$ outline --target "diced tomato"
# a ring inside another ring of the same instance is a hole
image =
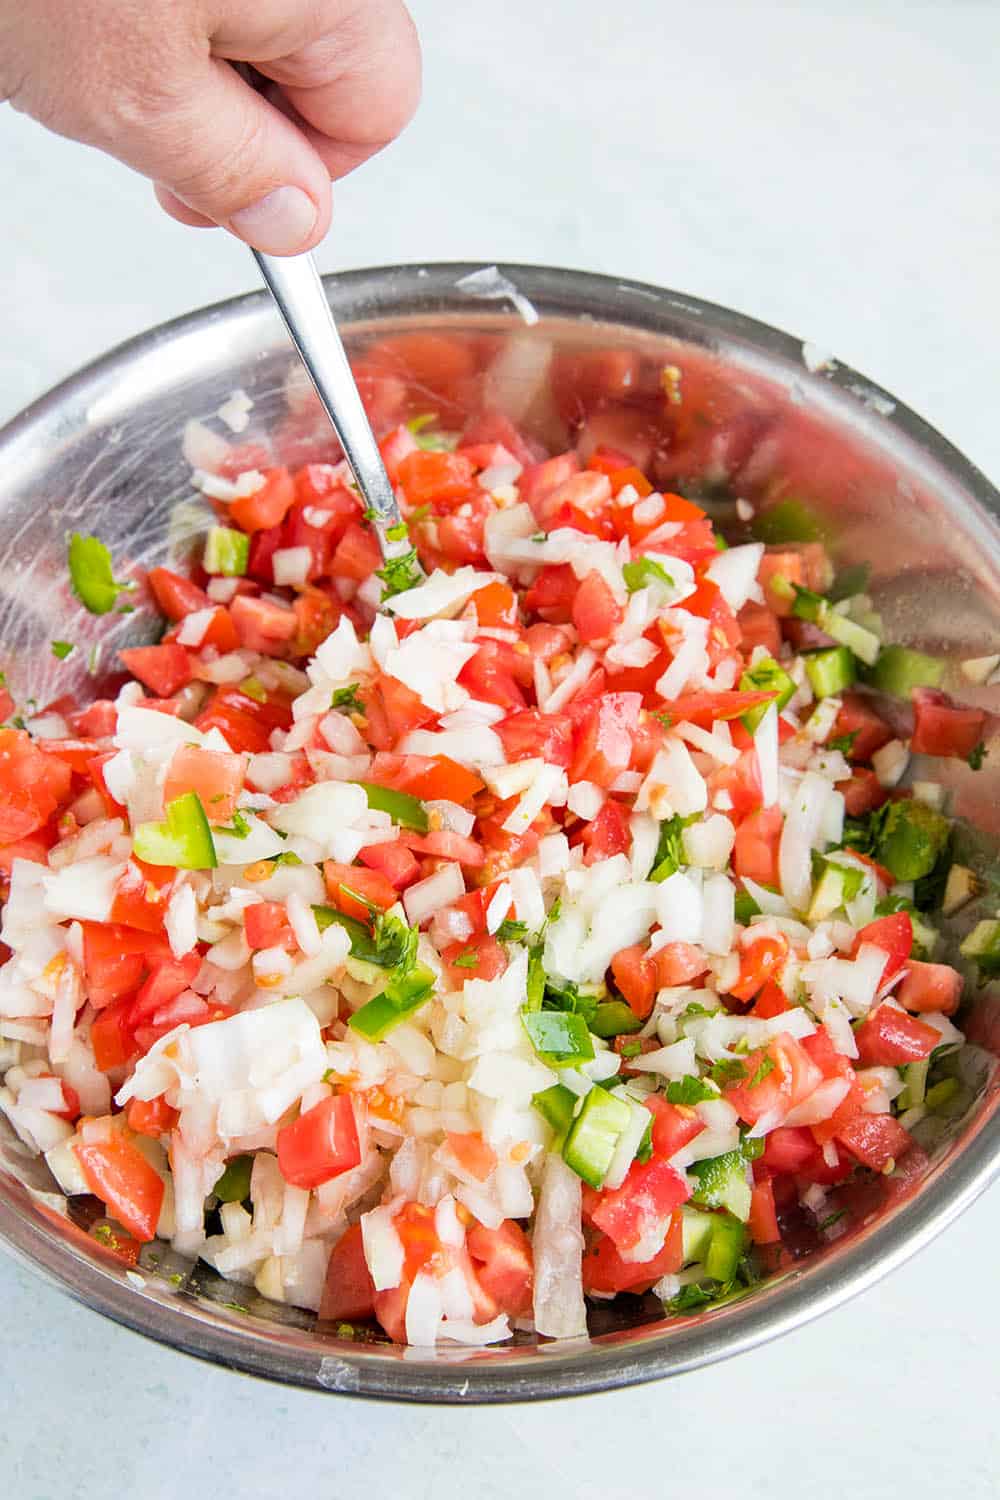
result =
[[[142,1019],[135,1027],[135,1040],[140,1051],[146,1052],[165,1035],[179,1025],[194,1027],[229,1018],[234,1014],[230,1007],[216,1003],[210,1003],[189,990],[184,990],[154,1012],[150,1017]]]
[[[299,946],[289,922],[286,907],[279,902],[265,900],[248,905],[244,911],[244,929],[247,945],[253,951],[280,947],[291,953]]]
[[[236,809],[238,798],[243,787],[245,764],[242,756],[193,746],[180,746],[175,750],[168,767],[163,792],[165,802],[192,791],[197,794],[211,823],[227,823]]]
[[[858,693],[848,691],[841,695],[842,704],[831,734],[831,738],[840,738],[851,735],[855,736],[847,756],[852,763],[869,761],[873,753],[886,744],[892,737],[891,727],[878,715],[868,699]]]
[[[612,492],[610,482],[606,475],[592,471],[573,474],[554,487],[535,494],[529,501],[534,516],[541,530],[547,532],[567,527],[573,528],[589,534],[613,536],[613,532],[605,520]]]
[[[766,1169],[776,1174],[797,1172],[816,1155],[816,1143],[808,1127],[777,1126],[764,1136],[764,1150],[760,1159]]]
[[[164,1095],[160,1095],[149,1101],[134,1098],[129,1101],[126,1111],[127,1124],[134,1133],[156,1138],[169,1133],[175,1126],[179,1118],[179,1112],[167,1103]]]
[[[926,687],[912,689],[914,724],[911,746],[913,753],[966,759],[983,742],[986,718],[984,710],[956,703],[945,693]]]
[[[579,472],[581,467],[580,460],[575,452],[567,452],[525,467],[518,481],[520,498],[534,508],[535,504]]]
[[[838,1139],[843,1145],[859,1162],[877,1172],[883,1172],[895,1161],[903,1157],[912,1143],[912,1138],[893,1116],[886,1114],[875,1115],[862,1113],[858,1115],[839,1132]]]
[[[787,597],[787,591],[776,586],[774,580],[779,577],[789,584],[821,592],[829,585],[831,571],[825,548],[820,543],[810,542],[775,550],[769,549],[762,558],[757,577],[763,589],[768,606],[779,616],[791,616],[794,600]]]
[[[625,400],[638,384],[640,376],[640,355],[633,349],[602,348],[590,350],[564,352],[556,357],[551,374],[553,396],[561,416],[569,423],[577,423],[594,409],[610,404],[616,406]]]
[[[776,658],[780,652],[782,641],[781,628],[774,612],[765,605],[751,602],[745,604],[738,613],[737,620],[741,633],[741,649],[746,656],[750,656],[757,646],[762,646],[769,656]]]
[[[279,1167],[286,1182],[297,1187],[310,1190],[359,1164],[361,1155],[353,1104],[349,1094],[337,1094],[324,1099],[278,1131],[276,1147]]]
[[[495,1230],[478,1223],[471,1227],[467,1236],[467,1249],[474,1266],[477,1279],[487,1296],[510,1318],[525,1317],[531,1310],[533,1286],[533,1258],[531,1244],[523,1229],[513,1219],[505,1219]]]
[[[632,838],[629,819],[629,810],[621,803],[612,798],[608,798],[594,819],[583,828],[582,841],[586,849],[584,863],[588,866],[621,853],[626,853],[631,846]]]
[[[615,985],[637,1017],[643,1021],[651,1014],[655,998],[659,987],[655,965],[642,945],[634,945],[619,951],[612,959],[611,972]]]
[[[109,739],[114,734],[117,724],[117,704],[109,699],[97,699],[84,709],[68,713],[67,718],[73,731],[81,737],[95,739]]]
[[[732,864],[736,874],[772,888],[780,886],[778,854],[784,816],[777,806],[759,809],[743,819],[736,831]]]
[[[330,570],[332,576],[364,582],[382,563],[378,542],[374,532],[353,520],[347,527],[334,553]]]
[[[350,1322],[374,1316],[375,1288],[365,1257],[361,1224],[357,1223],[349,1226],[332,1247],[318,1313],[320,1321]]]
[[[492,502],[486,494],[480,490],[472,493],[459,509],[438,517],[434,523],[438,549],[443,560],[464,565],[471,564],[481,566],[485,564],[484,537],[485,522],[492,510]]]
[[[423,451],[418,449],[403,458],[399,464],[399,480],[410,506],[417,507],[425,504],[465,500],[474,482],[474,468],[469,459],[453,452]]]
[[[109,1214],[142,1244],[154,1239],[164,1196],[164,1182],[135,1145],[118,1132],[108,1141],[80,1142],[73,1147],[89,1189],[103,1201]]]
[[[509,417],[497,411],[486,410],[478,413],[468,420],[462,434],[461,448],[484,444],[500,444],[515,461],[526,467],[538,462],[538,450],[522,436]]]
[[[649,955],[655,967],[659,988],[679,986],[690,983],[704,973],[708,966],[703,950],[694,944],[678,941],[673,941],[665,944]]]
[[[459,988],[469,979],[492,980],[505,973],[508,963],[505,947],[494,937],[482,934],[465,941],[453,943],[441,953],[446,975],[453,987]]]
[[[147,580],[160,612],[172,621],[179,621],[191,613],[210,607],[210,597],[191,580],[163,567],[155,567],[148,572]]]
[[[606,789],[629,767],[632,750],[632,737],[638,726],[642,703],[639,693],[607,693],[588,709],[578,728],[570,774],[570,781],[588,780]]]
[[[231,502],[228,508],[228,514],[234,524],[249,534],[280,525],[296,497],[295,484],[287,468],[277,467],[266,472],[263,486],[249,495],[239,497]]]
[[[962,996],[963,982],[961,974],[949,965],[928,963],[909,959],[907,965],[907,971],[895,992],[895,998],[906,1010],[938,1012],[949,1015],[957,1010]]]
[[[55,831],[50,827],[36,832],[22,839],[0,846],[0,871],[9,878],[14,859],[24,859],[35,863],[46,864],[49,851],[56,840]]]
[[[71,768],[56,757],[45,755],[24,731],[11,728],[0,728],[0,845],[25,838],[43,826],[69,794],[72,775]]]
[[[157,946],[149,933],[130,929],[114,923],[88,922],[81,923],[83,934],[83,965],[89,1001],[97,1010],[138,987],[150,957],[164,954],[165,944]]]
[[[423,800],[449,800],[461,804],[467,803],[483,789],[484,783],[475,772],[445,756],[426,757],[379,754],[374,759],[369,779],[378,784],[407,792]]]
[[[757,996],[751,1012],[754,1016],[763,1019],[770,1019],[791,1009],[791,1003],[778,984],[769,980],[765,984]]]
[[[477,621],[481,627],[508,627],[515,623],[517,610],[515,594],[509,585],[499,581],[494,581],[476,591],[471,597],[469,604],[475,609]]]
[[[412,853],[400,840],[367,846],[359,851],[359,859],[369,868],[382,874],[397,891],[402,891],[420,877],[420,863]]]
[[[850,817],[862,817],[879,807],[887,800],[888,793],[879,780],[877,774],[871,768],[861,767],[854,771],[849,780],[837,783],[837,789],[844,794],[845,812]]]
[[[591,570],[579,584],[572,606],[572,620],[581,640],[587,644],[608,639],[623,619],[624,613],[603,576],[595,570]]]
[[[329,860],[324,863],[324,876],[328,895],[332,903],[345,914],[366,922],[371,919],[366,901],[383,910],[387,910],[397,901],[397,892],[390,882],[378,871],[357,866],[340,864]],[[350,892],[354,892],[361,900],[356,899]]]
[[[493,703],[512,712],[522,709],[526,706],[525,695],[516,679],[511,661],[512,649],[507,642],[486,640],[478,648],[475,655],[464,665],[458,677],[459,683],[466,688],[475,699]]]
[[[446,1135],[447,1143],[451,1154],[461,1167],[479,1181],[485,1181],[494,1170],[497,1164],[497,1154],[484,1140],[480,1132],[455,1132],[447,1131]]]
[[[857,1115],[863,1112],[867,1096],[866,1090],[857,1078],[849,1061],[841,1059],[851,1074],[849,1090],[828,1119],[815,1123],[809,1128],[818,1146],[822,1147],[837,1138],[841,1130],[854,1120]]]
[[[275,551],[282,547],[284,539],[284,525],[280,524],[253,533],[250,543],[247,565],[248,577],[268,585],[274,584],[273,565],[273,558]]]
[[[615,475],[629,470],[631,465],[631,457],[623,451],[607,445],[599,444],[591,452],[586,462],[586,467],[606,474],[613,480]],[[635,467],[634,472],[648,484],[640,470]],[[623,480],[620,488],[631,481]],[[645,493],[650,493],[652,489],[651,485]]]
[[[753,1243],[760,1245],[770,1244],[779,1242],[781,1238],[775,1207],[773,1185],[768,1178],[754,1184],[751,1194],[750,1210],[747,1225]]]
[[[545,713],[537,709],[528,709],[511,714],[493,727],[503,743],[506,759],[511,762],[540,757],[550,764],[569,767],[573,752],[573,721],[566,715]]]
[[[789,948],[788,940],[781,933],[756,937],[742,948],[738,981],[729,987],[728,993],[740,1000],[752,1000],[768,981],[779,974],[788,956]]]
[[[318,647],[335,629],[343,613],[343,609],[339,601],[323,590],[312,587],[307,587],[298,593],[291,603],[296,625],[293,647],[293,654],[298,657],[307,657],[313,655]]]
[[[219,689],[213,696],[206,707],[195,720],[195,727],[205,733],[216,727],[234,752],[263,753],[270,749],[270,728],[258,715],[254,701]]]
[[[679,1211],[672,1215],[662,1248],[651,1259],[641,1262],[623,1260],[611,1239],[602,1234],[595,1236],[583,1257],[582,1266],[584,1291],[590,1294],[616,1294],[622,1292],[640,1293],[646,1291],[664,1276],[677,1273],[683,1265],[683,1219]]]
[[[812,1093],[822,1080],[822,1072],[797,1040],[786,1033],[781,1033],[764,1047],[749,1054],[744,1061],[745,1078],[724,1087],[724,1096],[747,1124],[753,1124],[764,1115],[776,1111],[787,1111]]]
[[[858,931],[851,952],[854,957],[863,945],[871,945],[882,949],[888,956],[880,981],[880,986],[887,984],[906,964],[912,950],[913,940],[913,927],[909,914],[904,911],[877,918]]]
[[[875,1008],[854,1032],[861,1066],[897,1066],[926,1058],[941,1042],[940,1032],[890,1003],[882,1003]]]
[[[281,656],[297,633],[298,622],[292,609],[263,598],[237,594],[230,607],[231,617],[242,646],[266,655]]]
[[[196,951],[177,959],[169,956],[155,956],[151,958],[149,975],[137,993],[132,1007],[131,1020],[134,1026],[147,1022],[191,986],[201,967],[201,959]]]
[[[207,647],[212,647],[221,654],[226,654],[237,649],[239,645],[239,637],[228,609],[219,606],[213,609],[211,618],[206,627],[199,649],[203,650]]]
[[[763,798],[758,759],[755,748],[744,750],[737,762],[729,766],[724,766],[712,773],[709,782],[710,797],[714,799],[720,792],[727,792],[732,802],[731,815],[739,822],[750,813],[761,807]]]
[[[571,621],[574,601],[580,583],[569,564],[544,565],[524,595],[523,604],[526,613],[552,624],[565,624]]]
[[[635,490],[641,500],[653,493],[653,487],[641,470],[634,465],[626,463],[621,467],[616,467],[608,471],[613,494],[617,496],[627,485]],[[591,455],[587,466],[591,468],[600,466],[599,459],[602,449],[598,449]],[[609,450],[602,451],[612,454],[608,462],[619,464],[624,456]],[[655,524],[660,524],[659,518]]]
[[[678,699],[664,702],[663,707],[674,722],[689,722],[705,728],[716,721],[737,718],[752,708],[769,703],[775,696],[773,692],[741,691],[726,691],[712,692],[707,691],[688,694]]]
[[[126,995],[106,1005],[96,1016],[91,1025],[90,1040],[98,1069],[103,1072],[109,1072],[124,1065],[137,1055],[139,1050],[131,1023],[132,995]]]
[[[661,1231],[666,1234],[672,1214],[690,1195],[691,1190],[685,1179],[664,1159],[654,1156],[644,1164],[634,1160],[620,1188],[602,1191],[600,1203],[592,1214],[593,1224],[611,1239],[620,1253],[630,1251],[647,1244]],[[649,1253],[654,1254],[661,1248],[659,1244]]]
[[[661,1095],[653,1093],[646,1096],[643,1102],[653,1116],[651,1140],[654,1155],[666,1160],[672,1157],[705,1129],[705,1125],[694,1109],[684,1106],[673,1105]]]
[[[189,655],[183,646],[171,643],[155,646],[130,648],[119,652],[119,657],[126,669],[137,678],[157,696],[165,698],[170,697],[191,680],[191,667]]]
[[[482,868],[485,861],[484,851],[475,839],[446,830],[433,831],[423,836],[403,830],[401,838],[408,848],[416,853],[437,859],[452,860],[471,870]]]

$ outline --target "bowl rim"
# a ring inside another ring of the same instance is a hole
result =
[[[408,1360],[407,1354],[330,1342],[329,1353],[309,1347],[289,1329],[280,1341],[252,1326],[211,1322],[180,1306],[146,1295],[116,1272],[77,1255],[56,1231],[12,1210],[0,1185],[0,1245],[64,1292],[122,1326],[186,1353],[245,1373],[297,1386],[377,1399],[466,1404],[548,1399],[623,1387],[685,1372],[750,1349],[810,1321],[867,1289],[931,1241],[976,1199],[1000,1172],[1000,1084],[995,1073],[967,1140],[925,1178],[919,1194],[818,1262],[808,1261],[741,1302],[670,1325],[669,1335],[652,1328],[526,1349],[513,1365],[512,1357]],[[727,338],[798,368],[815,386],[816,375],[933,460],[994,522],[1000,514],[1000,495],[986,476],[937,430],[895,397],[839,360],[817,369],[806,359],[802,340],[742,313],[686,294],[624,278],[549,266],[463,262],[432,262],[364,268],[323,276],[326,289],[347,330],[379,315],[379,298],[396,305],[406,298],[406,315],[447,311],[488,316],[493,312],[474,296],[463,302],[460,281],[478,272],[496,271],[509,290],[543,306],[545,316],[560,316],[559,299],[568,297],[577,318],[582,300],[595,309],[594,321],[701,341]],[[267,310],[268,296],[263,289],[212,303],[141,332],[79,368],[15,415],[0,430],[0,453],[17,445],[83,393],[178,337]],[[512,303],[510,296],[494,289],[488,301]]]

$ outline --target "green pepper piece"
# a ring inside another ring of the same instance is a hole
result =
[[[559,1140],[563,1139],[571,1124],[578,1096],[564,1085],[556,1084],[534,1095],[532,1102],[533,1106],[551,1127]]]
[[[856,679],[855,658],[846,646],[839,646],[808,652],[803,655],[806,672],[816,698],[836,696],[852,685]]]
[[[778,712],[786,706],[796,692],[796,684],[786,671],[771,657],[763,659],[754,666],[745,670],[740,679],[740,690],[745,691],[762,691],[771,692],[776,695],[772,700]],[[770,704],[760,704],[746,711],[741,721],[751,734],[757,729]]]
[[[245,576],[247,570],[250,539],[249,535],[236,529],[220,526],[212,526],[207,535],[203,560],[203,565],[206,573],[231,577]]]
[[[242,1202],[248,1198],[250,1193],[250,1182],[253,1163],[253,1155],[243,1154],[233,1158],[228,1162],[222,1175],[216,1183],[212,1191],[217,1198],[223,1202]]]
[[[411,828],[422,834],[428,832],[429,824],[427,809],[419,799],[409,794],[368,782],[360,783],[365,792],[370,809],[386,812],[396,824]]]
[[[590,1024],[590,1030],[599,1037],[607,1039],[623,1034],[630,1034],[639,1030],[643,1023],[635,1014],[629,1005],[621,1001],[613,1000],[598,1004]]]
[[[780,501],[755,515],[751,528],[755,539],[771,545],[822,540],[827,532],[821,519],[801,501],[791,497]]]
[[[734,1275],[745,1244],[746,1232],[743,1223],[737,1218],[726,1211],[713,1216],[712,1230],[705,1262],[705,1269],[708,1276],[721,1282],[728,1282]]]
[[[616,1097],[600,1086],[595,1084],[585,1097],[579,1114],[571,1125],[563,1150],[563,1158],[573,1171],[595,1189],[600,1188],[611,1163],[619,1138],[631,1122],[631,1109],[625,1101]]]
[[[385,990],[364,1004],[349,1018],[348,1026],[373,1043],[382,1040],[394,1027],[406,1020],[432,998],[434,990],[434,975],[427,966],[417,963],[403,975],[389,978]]]
[[[149,864],[187,869],[214,869],[218,862],[209,824],[199,797],[194,791],[171,800],[165,807],[165,820],[161,823],[151,822],[139,824],[133,832],[133,853]]]
[[[522,1022],[536,1052],[542,1061],[553,1067],[570,1067],[592,1060],[595,1054],[587,1025],[583,1017],[572,1012],[553,1010],[523,1010]]]
[[[882,649],[875,664],[871,669],[867,680],[881,692],[908,699],[912,688],[922,686],[937,687],[943,678],[947,664],[938,658],[898,645],[888,645]]]

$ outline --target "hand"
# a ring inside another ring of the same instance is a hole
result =
[[[98,147],[153,180],[161,206],[176,220],[194,226],[221,225],[253,247],[275,254],[295,254],[316,246],[330,225],[332,180],[341,177],[394,139],[412,116],[420,95],[420,53],[414,26],[402,0],[0,0],[0,96],[58,133]],[[258,94],[229,64],[247,62],[271,82]]]

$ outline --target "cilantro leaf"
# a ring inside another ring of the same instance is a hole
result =
[[[980,741],[969,754],[967,758],[967,764],[975,771],[981,770],[986,754],[986,747],[984,742]]]
[[[59,640],[54,640],[50,643],[52,655],[59,660],[64,660],[74,651],[75,647],[73,643]]]
[[[396,558],[387,559],[383,567],[376,570],[376,575],[383,583],[382,601],[420,585],[423,577],[415,548],[411,548]]]
[[[666,1093],[668,1102],[675,1105],[692,1106],[698,1103],[718,1099],[718,1090],[712,1087],[702,1079],[691,1075],[685,1075],[681,1080],[669,1082]]]
[[[451,966],[466,969],[471,969],[477,967],[479,963],[479,955],[476,950],[471,948],[459,954],[454,958],[449,961]]]
[[[524,942],[528,935],[528,928],[525,922],[513,919],[503,919],[495,935],[501,942]]]
[[[111,611],[121,593],[135,588],[134,582],[119,582],[114,579],[110,551],[98,538],[74,532],[71,536],[68,549],[68,564],[72,588],[80,602],[93,614],[104,614]]]
[[[237,809],[233,814],[231,824],[226,826],[220,826],[218,831],[243,840],[248,837],[251,831],[251,825],[241,811]]]
[[[845,757],[849,757],[861,730],[856,730],[826,741],[825,748],[832,751],[840,751]]]
[[[771,1072],[774,1071],[776,1065],[773,1059],[769,1056],[765,1055],[758,1067],[749,1081],[747,1086],[752,1089],[764,1081]]]
[[[660,883],[676,872],[685,861],[683,850],[682,834],[688,820],[675,814],[671,819],[661,824],[658,845],[651,872],[647,879],[655,883]]]
[[[731,1058],[723,1058],[709,1069],[708,1076],[721,1087],[734,1083],[742,1082],[746,1077],[746,1067],[739,1059]]]
[[[675,580],[661,563],[648,556],[645,556],[623,565],[622,574],[629,593],[635,592],[651,581],[658,581],[673,589],[675,585]]]
[[[355,682],[343,688],[334,689],[331,700],[331,708],[348,714],[356,712],[364,713],[364,704],[358,695],[360,683]]]

